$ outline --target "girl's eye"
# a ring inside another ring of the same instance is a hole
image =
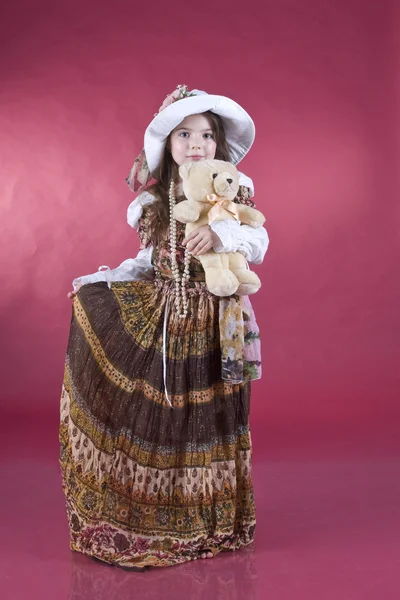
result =
[[[213,139],[213,134],[209,133],[207,133],[202,136],[206,138],[207,139]],[[182,135],[183,137],[191,135],[188,133],[190,132],[180,132],[179,134],[180,138]]]

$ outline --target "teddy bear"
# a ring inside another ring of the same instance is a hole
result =
[[[239,188],[239,174],[235,166],[229,162],[218,160],[202,160],[194,162],[187,162],[180,166],[179,171],[186,200],[182,201],[174,206],[173,217],[186,225],[185,231],[187,235],[199,227],[216,221],[228,219],[235,219],[254,228],[262,227],[266,219],[261,212],[248,206],[232,202],[236,196]],[[259,277],[249,269],[245,257],[239,252],[219,253],[211,250],[206,253],[197,257],[205,272],[205,279],[207,287],[212,294],[222,297],[234,295],[250,295],[258,291],[261,285]]]

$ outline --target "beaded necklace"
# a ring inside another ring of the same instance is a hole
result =
[[[175,182],[171,180],[169,191],[170,226],[170,241],[171,259],[172,271],[175,282],[175,304],[179,318],[185,318],[188,313],[187,283],[190,277],[189,268],[191,257],[191,253],[185,247],[184,262],[184,270],[181,276],[180,274],[177,259],[177,235],[176,220],[173,215],[174,208],[176,204],[175,191]]]

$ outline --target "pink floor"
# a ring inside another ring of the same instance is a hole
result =
[[[257,535],[255,547],[233,553],[222,554],[211,560],[200,560],[177,567],[153,569],[143,573],[131,573],[96,563],[88,558],[70,551],[57,458],[58,446],[55,420],[35,425],[35,434],[29,423],[19,424],[17,433],[11,422],[2,427],[1,496],[1,597],[7,600],[39,599],[44,600],[82,599],[87,600],[163,599],[274,600],[388,600],[400,598],[400,455],[396,449],[396,439],[387,433],[358,439],[336,440],[328,435],[317,438],[310,435],[290,445],[288,432],[270,432],[270,447],[261,449],[261,435],[254,433],[254,475],[257,509]]]

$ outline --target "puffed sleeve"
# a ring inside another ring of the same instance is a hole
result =
[[[156,199],[153,195],[145,191],[144,191],[129,205],[127,213],[127,220],[129,225],[137,230],[139,238],[140,246],[141,251],[151,245],[151,239],[150,230],[151,222],[149,206]]]
[[[136,257],[127,259],[117,267],[113,269],[105,265],[100,266],[96,272],[75,278],[72,283],[75,294],[82,285],[100,282],[106,282],[110,289],[112,281],[125,281],[148,280],[154,279],[154,268],[151,261],[153,248],[151,245],[146,248],[139,251]]]
[[[249,263],[258,264],[262,264],[269,245],[269,237],[265,227],[254,228],[235,220],[223,220],[214,222],[210,226],[220,239],[220,244],[214,247],[215,252],[241,252]],[[256,208],[255,204],[251,197],[252,195],[252,187],[247,185],[240,185],[238,194],[234,200],[235,203],[244,204],[253,208]]]

